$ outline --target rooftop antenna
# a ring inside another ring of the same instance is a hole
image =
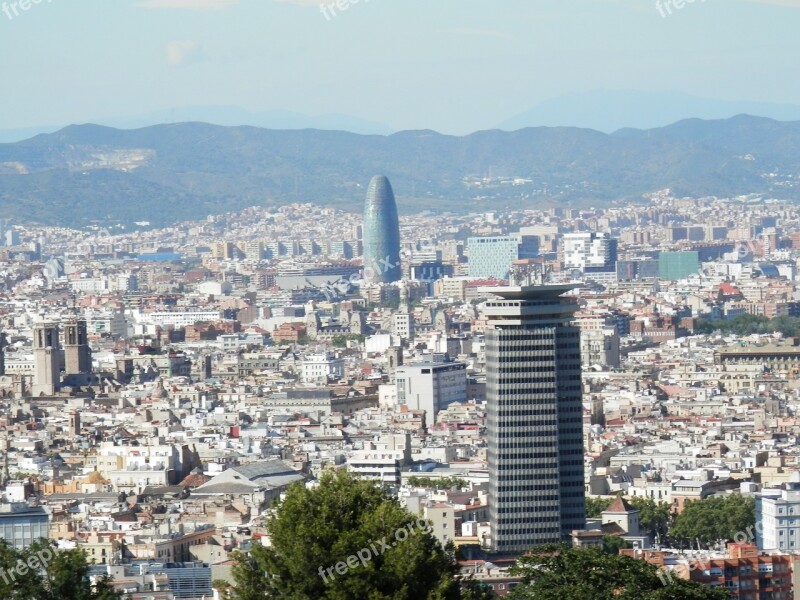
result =
[[[539,264],[531,265],[520,265],[513,267],[509,274],[509,284],[519,286],[528,286],[545,285],[550,276],[550,267]]]

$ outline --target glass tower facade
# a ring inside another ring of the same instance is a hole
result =
[[[543,285],[537,286],[486,288],[494,296],[487,300],[484,311],[489,323],[486,332],[487,416],[490,524],[493,550],[504,553],[523,553],[535,546],[561,541],[585,525],[580,330],[572,321],[578,303],[561,295],[574,288],[570,285]]]
[[[492,278],[500,280],[507,279],[513,262],[519,258],[519,242],[514,236],[495,236],[491,237],[474,237],[467,239],[469,276],[477,278]]]
[[[402,274],[400,260],[400,237],[398,213],[394,194],[389,180],[384,175],[377,175],[371,180],[368,190],[364,214],[363,226],[364,280],[368,283],[389,283],[401,280]]]
[[[675,281],[689,276],[698,273],[700,266],[699,251],[684,251],[682,252],[660,252],[658,262],[659,278],[663,280]]]

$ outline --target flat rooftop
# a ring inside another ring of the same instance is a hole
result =
[[[493,295],[508,300],[520,300],[538,298],[556,298],[581,286],[576,284],[570,283],[566,284],[534,285],[528,286],[509,286],[487,287],[480,287],[479,292]]]

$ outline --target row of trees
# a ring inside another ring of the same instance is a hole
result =
[[[663,502],[658,502],[651,498],[641,497],[625,498],[631,506],[639,511],[639,522],[642,529],[653,537],[657,536],[661,539],[665,539],[672,519],[672,510],[670,504]],[[599,518],[602,512],[608,508],[614,501],[614,497],[586,498],[586,518]]]
[[[662,540],[669,540],[678,547],[685,547],[699,544],[707,546],[722,540],[733,540],[739,534],[751,535],[755,525],[755,499],[737,494],[730,494],[723,496],[713,496],[700,501],[687,502],[682,512],[678,516],[673,515],[672,508],[668,503],[655,501],[651,498],[635,497],[625,499],[631,506],[639,510],[639,521],[642,528],[652,536],[657,536]],[[597,518],[613,503],[614,497],[586,498],[586,512],[588,518]]]
[[[515,588],[509,596],[510,600],[564,600],[568,599],[593,600],[713,600],[729,598],[729,593],[724,589],[713,590],[697,582],[668,578],[655,567],[643,560],[621,555],[609,554],[597,549],[579,549],[568,546],[550,546],[536,549],[531,553],[520,558],[511,573],[523,578],[523,584]]]
[[[407,479],[408,486],[416,487],[420,487],[439,490],[445,490],[460,489],[465,487],[469,484],[466,480],[456,477],[446,477],[434,479],[425,478],[425,477],[412,476]]]
[[[228,600],[257,600],[272,599],[305,600],[487,600],[494,595],[475,580],[460,576],[457,562],[458,556],[451,544],[442,547],[425,522],[410,514],[383,490],[370,482],[358,479],[345,472],[323,474],[316,488],[296,485],[290,488],[269,522],[271,546],[256,544],[248,555],[239,554],[233,572],[234,585],[226,590]],[[518,600],[590,600],[711,600],[728,597],[727,592],[711,590],[698,583],[659,577],[658,569],[642,560],[616,554],[620,540],[610,540],[606,551],[556,546],[538,549],[518,561],[513,573],[524,581],[508,597]],[[661,526],[665,509],[657,503],[641,502],[642,516],[655,530]]]
[[[742,315],[729,320],[716,320],[702,319],[698,321],[694,332],[704,334],[710,334],[718,331],[724,334],[738,335],[743,336],[754,334],[764,334],[781,333],[787,337],[795,337],[800,336],[800,318],[784,316],[772,318],[754,315]]]

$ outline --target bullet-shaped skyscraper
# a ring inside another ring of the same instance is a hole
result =
[[[365,204],[363,228],[364,260],[364,280],[368,283],[388,283],[399,281],[402,276],[400,261],[400,238],[398,212],[393,191],[389,181],[384,175],[376,175],[370,182]]]

